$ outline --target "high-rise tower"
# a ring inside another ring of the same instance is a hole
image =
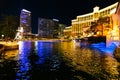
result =
[[[23,29],[23,35],[26,34],[32,33],[31,32],[31,12],[27,10],[23,9],[21,10],[20,19],[20,27],[24,28]]]

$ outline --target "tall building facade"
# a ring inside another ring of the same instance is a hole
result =
[[[24,28],[23,29],[23,34],[27,34],[31,33],[31,12],[25,9],[23,9],[21,10],[20,19],[20,27]]]
[[[95,23],[100,21],[100,18],[105,18],[111,21],[111,15],[112,11],[116,9],[117,7],[118,2],[116,3],[111,5],[102,9],[101,9],[97,6],[93,8],[93,12],[87,14],[76,16],[78,17],[70,22],[72,22],[71,25],[72,23],[72,28],[71,33],[73,37],[78,36],[87,36],[89,31],[90,31],[90,29],[94,22]],[[104,29],[101,31],[100,29],[100,24],[102,23],[96,25],[99,25],[99,26],[96,32],[99,34],[106,35],[106,33],[105,33],[107,30],[107,26],[105,27],[101,27]],[[109,26],[112,26],[111,22],[110,23],[109,21]],[[102,26],[108,25],[108,24],[102,24]],[[103,30],[105,32],[102,32]]]
[[[42,38],[57,38],[58,37],[59,29],[59,21],[56,19],[51,19],[39,18],[38,21],[38,35]]]
[[[21,39],[25,38],[26,35],[31,34],[31,12],[25,9],[22,9],[20,15],[20,26],[19,26],[17,31],[18,31],[16,35],[15,39]]]

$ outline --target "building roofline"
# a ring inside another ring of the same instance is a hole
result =
[[[77,16],[77,18],[82,17],[88,16],[94,14],[92,13],[93,12],[89,13]]]
[[[113,4],[104,8],[99,10],[99,12],[101,12],[110,8],[118,4],[118,2],[117,2]],[[93,14],[93,12],[85,14],[81,15],[78,15],[77,18],[82,17],[88,16]],[[74,21],[73,19],[72,21]]]
[[[25,9],[22,9],[22,11],[26,12],[31,13],[31,12]]]
[[[117,2],[113,4],[104,8],[99,10],[99,12],[101,12],[110,8],[116,5],[118,5],[118,2]]]
[[[116,14],[117,13],[120,6],[120,0],[119,0],[115,13]]]

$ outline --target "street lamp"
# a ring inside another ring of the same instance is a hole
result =
[[[1,34],[3,40],[4,36],[2,33],[2,36]]]

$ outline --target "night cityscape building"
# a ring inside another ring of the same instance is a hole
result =
[[[24,28],[23,29],[23,34],[27,34],[31,33],[31,12],[25,9],[23,9],[21,10],[20,19],[20,27]]]
[[[69,27],[65,27],[64,32],[64,36],[65,38],[70,37],[71,37],[71,32],[72,26],[67,26]]]
[[[102,10],[101,8],[97,6],[93,8],[93,12],[86,14],[82,15],[78,15],[72,22],[71,26],[67,26],[63,24],[60,24],[60,20],[57,16],[58,16],[56,11],[56,13],[53,12],[56,19],[50,19],[38,17],[38,27],[37,29],[33,21],[33,25],[31,28],[31,13],[33,17],[36,14],[33,14],[31,9],[30,8],[31,12],[24,9],[21,10],[20,19],[20,25],[16,25],[16,26],[15,30],[18,26],[18,36],[15,38],[19,37],[19,39],[5,39],[3,38],[7,35],[1,34],[0,45],[0,80],[15,80],[13,79],[20,80],[85,80],[83,79],[90,80],[120,80],[120,2],[119,2],[104,8]],[[50,14],[51,10],[50,9],[56,10],[54,9],[55,6],[59,11],[59,8],[66,8],[66,11],[68,11],[67,7],[70,8],[68,5],[71,5],[69,0],[69,3],[67,0],[65,4],[68,3],[66,7],[65,7],[57,1],[55,3],[59,3],[61,7],[57,8],[57,4],[53,5],[54,7],[49,9],[47,13],[45,14]],[[42,12],[47,9],[44,7],[40,7],[36,6],[38,7],[36,11],[41,11],[41,14],[38,15],[41,16]],[[9,27],[3,28],[7,25],[0,24],[1,28],[14,30],[13,29],[9,28],[15,24],[13,24]],[[45,1],[45,3],[51,4],[50,5],[44,4],[41,2],[37,4],[41,5],[45,5],[47,7],[48,7],[52,4]],[[32,30],[34,29],[38,30],[38,34],[33,34],[31,30]],[[86,6],[83,9],[87,11],[86,7],[90,8],[89,7],[89,5],[83,5],[83,3],[82,2],[82,6]],[[60,17],[68,20],[65,16],[71,17],[67,13],[67,15],[62,17]],[[72,10],[70,14],[72,13],[77,13],[81,10],[78,10],[78,12],[74,12],[74,10],[72,7],[73,11]],[[35,3],[32,4],[28,3],[26,4],[30,6],[34,4],[35,6]],[[80,5],[80,4],[82,0],[79,0],[80,3],[73,1]],[[11,23],[7,21],[6,20],[5,24]],[[15,21],[10,20],[14,23],[16,23],[16,19]],[[38,2],[42,0],[37,0],[39,1],[35,1],[33,2]],[[80,8],[77,5],[76,9]],[[65,14],[65,13],[63,9],[62,13]],[[32,6],[33,11],[34,10],[35,11]],[[49,1],[52,2],[53,4],[53,1]],[[96,1],[94,4],[97,3]],[[90,2],[85,2],[88,3]],[[12,35],[14,34],[9,34]]]
[[[58,38],[59,32],[59,20],[55,19],[51,19],[39,18],[38,21],[38,35],[42,38]]]
[[[20,15],[20,24],[17,31],[18,31],[16,34],[15,39],[21,39],[26,38],[30,35],[31,36],[32,35],[31,32],[31,12],[25,9],[22,9]]]
[[[73,37],[80,36],[88,36],[91,30],[90,29],[92,25],[93,27],[93,24],[98,22],[101,24],[97,24],[98,27],[96,27],[96,34],[99,35],[103,35],[101,36],[105,35],[103,36],[107,35],[108,26],[111,26],[108,28],[112,28],[112,25],[113,27],[111,20],[112,22],[111,18],[111,14],[113,10],[115,13],[116,7],[117,9],[118,2],[116,3],[111,5],[102,9],[101,9],[97,6],[93,8],[93,12],[90,13],[77,16],[77,18],[71,21],[72,23],[71,22],[72,28],[71,33]],[[103,22],[104,24],[101,25],[102,21],[101,23],[102,19],[103,20],[107,20],[105,21],[109,20],[109,21],[105,23],[105,22]],[[103,27],[101,29],[100,25],[101,26]]]

